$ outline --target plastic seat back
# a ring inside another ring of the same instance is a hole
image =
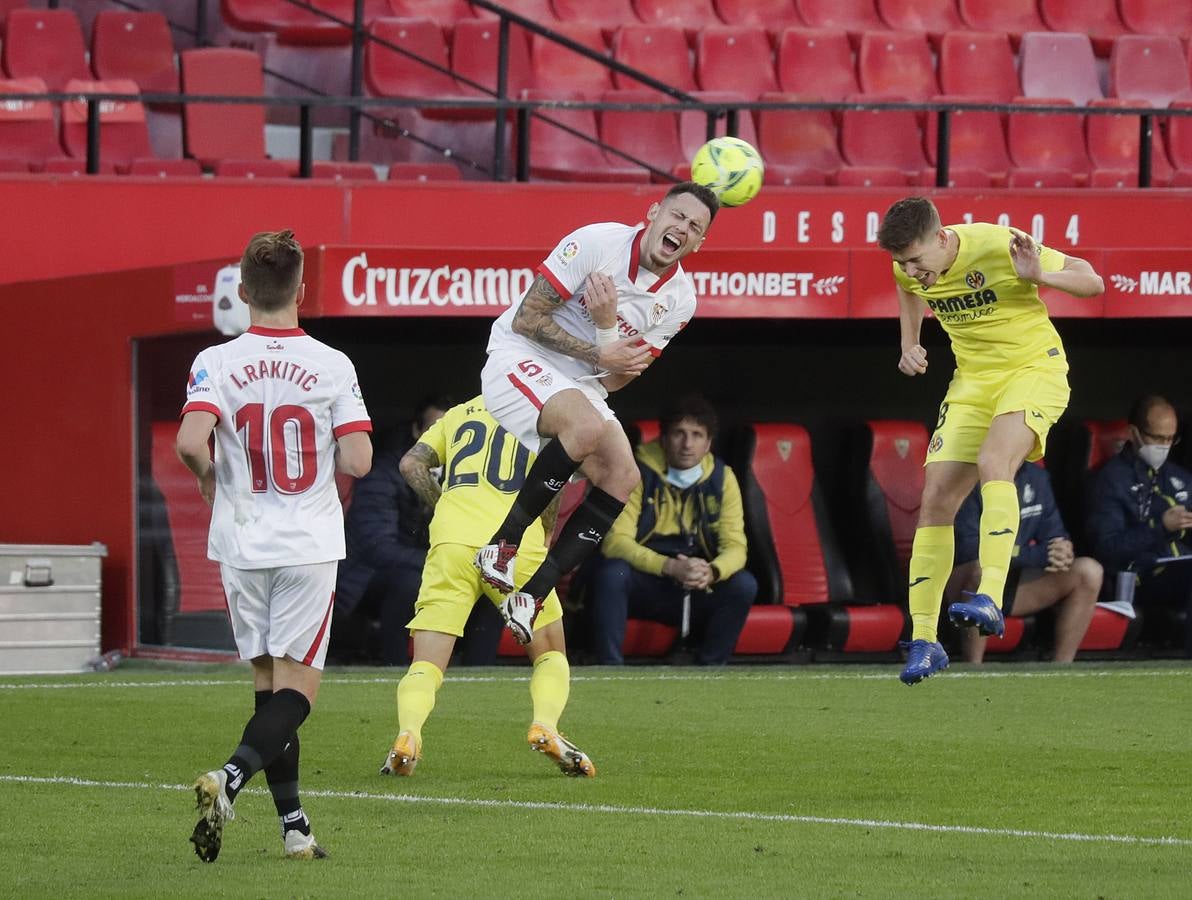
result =
[[[697,39],[697,78],[702,90],[733,91],[753,98],[765,92],[777,90],[777,83],[769,41],[763,29],[747,26],[708,26],[701,31]]]
[[[772,33],[778,33],[789,27],[799,27],[804,25],[793,0],[716,0],[715,5],[721,20],[730,25],[763,27]]]
[[[0,159],[20,161],[27,168],[40,169],[46,159],[61,154],[51,103],[43,100],[4,100],[4,94],[46,93],[46,84],[39,78],[29,78],[0,80]]]
[[[684,159],[689,161],[695,153],[707,140],[707,113],[697,110],[688,110],[680,113],[680,141]],[[750,98],[738,93],[723,91],[695,91],[692,96],[698,101],[704,103],[724,103],[728,105],[736,103],[747,102]],[[737,121],[737,136],[756,147],[759,141],[753,116],[749,110],[738,110]],[[728,133],[727,115],[716,120],[716,136],[722,136]]]
[[[499,49],[499,28],[497,23],[484,19],[467,19],[457,23],[453,33],[451,49],[452,66],[458,76],[479,84],[495,93],[497,86]],[[509,30],[507,84],[506,97],[516,97],[523,90],[532,86],[533,78],[531,71],[528,44],[525,29],[513,27]],[[459,80],[459,90],[463,95],[485,97],[492,96]]]
[[[1075,32],[1089,36],[1098,55],[1105,56],[1109,54],[1114,39],[1126,31],[1118,13],[1117,0],[1039,0],[1040,15],[1049,29],[1055,32]]]
[[[1042,32],[1048,30],[1039,13],[1037,0],[958,0],[958,12],[970,30],[992,32],[1001,31],[1008,32],[1016,48],[1023,35],[1029,32]]]
[[[923,32],[882,32],[867,32],[862,35],[858,59],[858,73],[862,92],[866,94],[893,94],[917,101],[940,93],[930,47]]]
[[[1005,129],[1001,114],[994,112],[953,110],[950,115],[950,166],[958,170],[969,169],[986,173],[993,181],[1001,183],[1012,165],[1006,145]],[[935,165],[938,130],[938,114],[928,114],[925,135],[925,148],[929,163]],[[937,102],[995,102],[990,98],[959,97],[952,95],[940,95],[930,99]]]
[[[100,160],[104,163],[111,163],[119,170],[127,170],[135,159],[152,156],[144,106],[138,101],[116,101],[106,100],[99,103],[100,132]],[[87,103],[81,99],[64,103],[62,109],[62,145],[70,156],[83,159],[87,156]],[[73,94],[116,93],[138,94],[137,85],[129,79],[114,79],[105,81],[77,80],[67,82],[66,91]]]
[[[922,133],[916,112],[897,110],[844,111],[841,116],[841,147],[843,156],[850,165],[897,169],[909,176],[919,176],[928,166],[922,147]],[[859,95],[848,99],[853,102],[898,102],[907,99],[899,96]]]
[[[1096,169],[1122,171],[1132,175],[1138,171],[1140,121],[1137,115],[1089,115],[1086,122],[1086,134],[1089,157]],[[1172,170],[1163,147],[1160,128],[1155,127],[1152,132],[1151,164],[1152,184],[1165,185],[1171,180]],[[1094,101],[1091,105],[1098,108],[1137,107],[1142,101],[1109,98]]]
[[[612,39],[613,56],[618,61],[683,91],[692,91],[697,88],[688,44],[681,29],[664,26],[628,24],[617,30]],[[614,83],[618,89],[639,89],[645,87],[642,83],[621,73],[613,73]]]
[[[1001,32],[952,32],[945,35],[941,41],[939,57],[939,77],[943,93],[951,95],[963,95],[988,98],[994,102],[1005,103],[1022,94],[1014,56],[1008,36]]]
[[[593,98],[613,88],[611,71],[607,66],[579,54],[561,44],[537,34],[530,34],[531,59],[534,87],[548,89],[555,85],[562,84]],[[554,29],[572,40],[607,57],[609,51],[599,26],[586,23],[560,23]]]
[[[142,93],[176,93],[179,88],[179,78],[175,61],[175,48],[168,21],[163,14],[155,12],[138,13],[115,10],[103,10],[97,16],[92,27],[91,62],[96,77],[102,80],[129,79],[136,83]]]
[[[1020,54],[1020,75],[1024,97],[1047,97],[1063,98],[1080,107],[1103,96],[1096,68],[1092,44],[1087,34],[1069,33],[1030,33],[1023,36]]]
[[[935,39],[947,32],[963,29],[964,25],[960,17],[955,0],[877,0],[877,8],[880,16],[889,27],[895,30],[925,32],[931,35]]]
[[[757,119],[759,143],[758,148],[768,167],[772,164],[832,173],[836,172],[843,164],[838,147],[838,130],[832,113],[825,110],[759,110]],[[762,95],[763,102],[796,102],[802,99],[799,95],[775,93]]]
[[[1036,170],[1054,170],[1077,174],[1087,173],[1089,165],[1083,134],[1083,116],[1057,113],[1033,113],[1028,111],[1031,105],[1063,106],[1071,103],[1061,98],[1016,98],[1015,102],[1021,105],[1023,111],[1010,113],[1007,120],[1007,142],[1009,151],[1016,168]]]
[[[1123,23],[1130,31],[1141,34],[1158,35],[1192,35],[1192,4],[1184,3],[1174,3],[1169,0],[1118,0],[1118,10]]]
[[[187,155],[198,159],[206,166],[220,159],[261,159],[265,157],[265,108],[255,105],[201,104],[187,103],[183,112],[184,136]],[[203,48],[184,51],[180,54],[182,86],[185,93],[207,95],[260,96],[264,94],[262,67],[260,57],[252,51],[227,48]]]
[[[457,97],[461,94],[452,75],[431,68],[422,62],[394,51],[374,41],[368,41],[365,46],[364,76],[368,89],[374,96],[393,97]],[[371,36],[404,49],[444,69],[450,69],[447,45],[440,27],[428,18],[382,18],[373,22],[369,29]]]
[[[1145,100],[1155,107],[1165,107],[1175,100],[1192,99],[1192,85],[1189,78],[1189,65],[1180,39],[1173,35],[1123,35],[1115,41],[1111,52],[1109,68],[1109,96]]]
[[[783,32],[779,42],[777,72],[781,90],[787,93],[818,97],[826,101],[835,101],[859,92],[853,53],[846,33],[842,30],[792,28]]]
[[[665,173],[686,161],[679,141],[677,112],[644,112],[603,110],[600,115],[600,134],[602,142]],[[657,94],[652,91],[613,90],[604,93],[600,99],[607,103],[657,103]],[[618,157],[614,157],[621,165],[626,162]]]
[[[8,13],[3,48],[3,68],[10,78],[38,77],[44,81],[49,92],[60,92],[71,78],[90,79],[92,75],[86,61],[86,53],[82,30],[78,17],[72,9],[14,9]]]
[[[852,36],[860,34],[865,31],[885,29],[886,25],[878,14],[873,0],[796,0],[797,10],[808,27],[845,30]]]

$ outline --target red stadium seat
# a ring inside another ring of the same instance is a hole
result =
[[[1087,146],[1094,169],[1092,176],[1092,186],[1137,186],[1140,122],[1138,116],[1089,115],[1086,122]],[[1172,168],[1164,151],[1160,130],[1156,122],[1152,132],[1152,166],[1151,183],[1156,186],[1164,186],[1171,182]],[[1091,106],[1102,108],[1135,107],[1146,104],[1139,101],[1112,98],[1093,101]],[[1119,184],[1124,175],[1124,184]]]
[[[410,18],[429,18],[446,31],[452,30],[457,22],[473,18],[480,14],[479,8],[474,8],[465,0],[386,0],[387,12],[382,15],[387,17]],[[506,6],[513,7],[514,3],[502,3]],[[497,17],[484,11],[485,16]],[[346,0],[350,7],[352,0]],[[346,18],[351,19],[350,13]]]
[[[969,29],[986,32],[1008,32],[1013,45],[1016,51],[1024,34],[1031,32],[1042,32],[1048,30],[1039,13],[1037,0],[958,0],[958,9],[962,18]]]
[[[50,92],[59,92],[71,78],[88,79],[92,77],[86,61],[86,53],[81,26],[75,11],[63,9],[15,9],[9,12],[6,23],[6,35],[3,45],[3,67],[9,78],[37,77],[42,79]]]
[[[603,143],[649,165],[665,174],[687,160],[679,143],[678,112],[643,112],[604,110],[600,116],[600,135]],[[600,99],[607,103],[653,103],[658,101],[658,94],[652,91],[607,91]],[[635,165],[610,153],[610,158],[618,165]]]
[[[458,22],[454,30],[451,47],[452,66],[456,73],[460,93],[466,96],[490,98],[496,92],[499,45],[499,26],[488,19],[466,19]],[[528,44],[525,29],[511,28],[509,34],[506,97],[517,97],[521,91],[532,86],[533,78],[531,70]],[[464,83],[464,78],[481,85],[493,93],[487,93]],[[491,113],[484,113],[482,117],[490,117]]]
[[[822,29],[845,30],[855,45],[859,43],[862,32],[885,29],[886,25],[877,13],[873,0],[796,0],[796,6],[803,20],[809,27]]]
[[[1173,2],[1169,0],[1118,0],[1118,10],[1124,25],[1131,31],[1142,34],[1192,36],[1192,4]]]
[[[715,5],[722,22],[730,25],[763,27],[774,35],[790,27],[800,27],[805,24],[797,10],[794,0],[716,0]]]
[[[579,138],[551,123],[556,122],[595,139],[598,133],[595,115],[592,110],[558,109],[543,109],[531,118],[530,137],[530,175],[537,179],[571,181],[644,182],[649,180],[648,171],[608,158],[597,144]],[[525,100],[583,101],[583,95],[578,92],[527,90],[522,93]]]
[[[1030,98],[1053,97],[1064,98],[1079,107],[1103,96],[1098,76],[1091,42],[1086,34],[1066,34],[1032,33],[1023,36],[1020,57],[1020,73],[1023,95]]]
[[[343,44],[351,41],[351,31],[318,14],[282,0],[220,0],[220,8],[223,19],[231,29],[246,32],[272,32],[285,36],[287,43],[316,45],[325,44]],[[382,13],[384,9],[377,9],[376,14]]]
[[[681,29],[662,26],[627,24],[617,30],[612,40],[613,56],[619,62],[638,70],[680,90],[690,92],[697,88],[687,42]],[[620,89],[638,89],[644,87],[641,82],[620,73],[613,73],[615,86]]]
[[[930,36],[933,44],[937,44],[946,32],[961,30],[965,27],[958,12],[955,0],[877,0],[877,8],[881,17],[890,28],[901,31],[925,32]]]
[[[41,78],[31,78],[0,80],[0,159],[20,161],[27,169],[40,170],[48,158],[60,155],[61,150],[55,125],[53,108],[49,102],[37,100],[9,101],[3,99],[6,94],[46,93],[46,86]]]
[[[119,172],[127,171],[134,159],[152,156],[144,106],[138,101],[101,101],[99,105],[100,132],[100,163],[111,163]],[[81,100],[64,103],[62,109],[62,144],[69,156],[85,160],[87,153],[87,103]],[[64,88],[70,94],[118,93],[138,94],[136,83],[129,80],[114,79],[108,81],[70,80]]]
[[[311,170],[311,177],[315,179],[326,179],[340,181],[349,180],[378,181],[376,168],[369,162],[333,161],[317,160],[312,162]]]
[[[898,168],[912,183],[921,183],[931,174],[923,151],[922,134],[916,113],[912,111],[863,110],[843,112],[841,118],[841,147],[843,156],[850,166],[873,167],[880,169]],[[848,99],[852,102],[894,102],[905,101],[905,97],[874,95],[859,95]]]
[[[293,167],[280,161],[268,159],[222,159],[215,164],[214,173],[217,177],[235,177],[252,179],[259,178],[289,178],[293,173]]]
[[[699,33],[696,44],[697,58],[697,77],[702,90],[730,91],[740,93],[752,99],[764,92],[778,90],[770,44],[763,29],[745,26],[708,26]]]
[[[136,176],[175,177],[200,177],[202,173],[201,167],[195,159],[160,159],[152,157],[133,159],[128,174]]]
[[[611,36],[619,27],[640,22],[633,9],[632,0],[601,0],[597,3],[586,0],[551,0],[556,17],[562,22],[586,22],[599,25],[607,36]]]
[[[1040,13],[1048,28],[1055,32],[1070,32],[1084,34],[1091,38],[1095,52],[1100,56],[1108,56],[1114,39],[1125,32],[1117,7],[1117,0],[1039,0]]]
[[[921,101],[940,92],[930,49],[923,33],[881,31],[862,34],[858,60],[858,72],[862,92],[866,94],[895,94],[912,101]]]
[[[1192,85],[1189,78],[1189,67],[1180,38],[1170,34],[1153,36],[1141,35],[1123,35],[1114,42],[1109,63],[1109,97],[1144,100],[1157,107],[1166,107],[1174,100],[1192,99]]]
[[[788,170],[817,172],[829,177],[839,170],[843,164],[838,147],[838,129],[831,111],[801,110],[759,110],[757,119],[759,144],[758,149],[767,164],[766,183],[773,184],[774,166],[784,167]],[[768,93],[759,98],[765,102],[795,102],[808,99],[795,94]],[[783,173],[784,180],[792,175],[788,171]]]
[[[414,97],[432,99],[462,99],[463,93],[451,75],[382,46],[374,40],[365,44],[364,76],[366,85],[371,95],[385,97]],[[431,20],[423,18],[385,18],[374,21],[368,30],[371,36],[402,48],[443,69],[450,69],[447,46],[441,29]],[[457,113],[428,106],[423,112],[449,118]]]
[[[783,653],[791,643],[797,632],[802,630],[803,616],[796,615],[797,611],[788,606],[775,604],[755,604],[750,610],[734,648],[734,653],[740,655],[774,655]]]
[[[684,159],[689,161],[707,139],[707,113],[696,110],[689,110],[680,113],[680,141]],[[720,91],[696,91],[691,94],[698,102],[711,104],[716,103],[730,104],[745,102],[751,99],[739,93]],[[753,115],[747,110],[738,110],[737,136],[756,147],[758,138]],[[716,135],[720,136],[727,133],[727,117],[720,117],[716,124]]]
[[[551,4],[551,0],[500,0],[502,6],[509,10],[546,27],[554,29],[561,23]],[[499,18],[496,14],[480,7],[472,7],[474,15],[481,18]],[[407,0],[409,4],[417,5],[420,0]]]
[[[583,56],[554,41],[537,34],[530,34],[531,62],[535,88],[550,89],[553,85],[563,84],[593,99],[613,87],[610,69],[601,63]],[[576,42],[605,56],[610,54],[599,26],[583,23],[557,24],[554,30]]]
[[[199,104],[187,103],[183,111],[186,155],[198,159],[206,169],[222,159],[263,159],[265,155],[264,124],[264,108],[256,105]],[[263,92],[263,77],[260,58],[253,51],[225,48],[205,48],[184,51],[180,54],[182,86],[186,94],[209,95],[261,96]]]
[[[852,49],[845,32],[817,29],[792,28],[784,31],[779,40],[777,73],[782,92],[818,97],[825,101],[837,101],[860,91],[857,81]]]
[[[394,162],[389,164],[387,179],[393,181],[427,181],[450,180],[457,181],[462,179],[459,168],[451,163],[430,163]]]
[[[1022,94],[1012,49],[1006,33],[952,32],[942,38],[939,55],[939,78],[944,94],[989,98],[992,102],[1005,103]]]
[[[1077,650],[1088,651],[1111,651],[1123,648],[1130,637],[1131,626],[1139,620],[1132,620],[1103,608],[1097,607]]]
[[[1066,173],[1082,184],[1086,181],[1090,165],[1084,142],[1083,117],[1079,115],[1055,113],[1033,113],[1027,111],[1031,105],[1047,105],[1060,106],[1071,105],[1069,101],[1057,98],[1016,98],[1015,102],[1023,106],[1023,111],[1009,114],[1007,122],[1007,145],[1016,169],[1026,169],[1036,173],[1044,171]]]
[[[897,186],[927,184],[930,173],[926,169],[912,177],[900,169],[889,166],[859,166],[845,165],[837,172],[831,182],[839,186],[858,187]]]
[[[1167,123],[1167,143],[1169,158],[1180,177],[1181,184],[1186,176],[1180,173],[1192,173],[1192,117],[1171,117]],[[1192,110],[1192,101],[1181,101],[1171,104],[1171,108],[1178,109]]]
[[[1006,146],[1005,132],[1001,114],[995,112],[975,111],[952,111],[950,119],[950,169],[958,181],[979,185],[981,181],[963,173],[976,171],[985,177],[984,184],[1004,185],[1012,165]],[[936,148],[938,132],[938,114],[928,113],[925,137],[925,149],[929,163],[936,165]],[[978,98],[949,95],[940,95],[931,99],[936,102],[946,103],[967,102],[997,102],[990,98]]]
[[[91,64],[96,77],[102,80],[129,79],[136,83],[142,93],[177,93],[179,89],[179,78],[175,62],[175,49],[168,21],[162,14],[155,12],[138,13],[115,10],[103,10],[97,16],[92,27]]]
[[[695,33],[706,26],[723,24],[715,10],[712,0],[635,0],[635,7],[638,18],[645,23],[683,28],[691,38]]]
[[[1010,171],[1007,181],[1007,187],[1014,188],[1042,189],[1057,188],[1077,188],[1087,180],[1087,173],[1081,173],[1081,179],[1069,172],[1061,170],[1045,170],[1021,168],[1017,168]]]

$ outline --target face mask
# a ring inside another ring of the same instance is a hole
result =
[[[685,489],[695,484],[700,478],[702,471],[702,464],[698,463],[694,466],[687,469],[677,469],[673,467],[668,467],[666,478],[668,482],[680,489]]]
[[[1166,460],[1171,448],[1167,445],[1143,444],[1138,449],[1138,455],[1152,470],[1157,471],[1162,467]]]

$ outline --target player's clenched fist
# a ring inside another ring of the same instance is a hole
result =
[[[619,339],[613,343],[601,346],[598,355],[598,367],[611,374],[641,374],[652,360],[648,345],[638,337],[633,336]]]
[[[926,351],[920,344],[915,344],[903,349],[898,365],[899,371],[908,376],[913,376],[927,373],[927,356]]]
[[[585,303],[595,325],[601,329],[617,327],[617,307],[618,299],[615,284],[609,276],[601,272],[593,272],[588,276],[585,291]]]

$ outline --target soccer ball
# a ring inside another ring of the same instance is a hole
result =
[[[711,189],[723,205],[735,207],[743,205],[756,196],[762,186],[764,174],[764,163],[756,149],[747,142],[736,137],[722,136],[708,141],[697,151],[692,161],[691,172],[692,180]]]

